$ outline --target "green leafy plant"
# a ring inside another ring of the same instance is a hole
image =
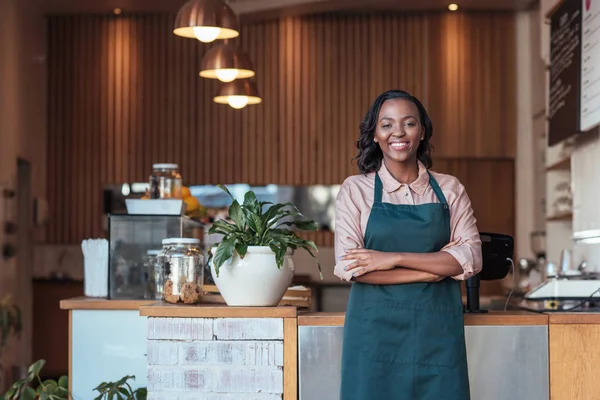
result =
[[[12,303],[10,294],[6,294],[0,301],[0,357],[3,351],[8,345],[8,340],[11,335],[19,335],[22,330],[22,313],[20,308],[16,305]],[[2,366],[0,363],[0,371],[2,370]]]
[[[229,217],[233,222],[222,220],[216,220],[208,232],[212,234],[219,234],[224,235],[215,252],[213,260],[215,271],[218,277],[220,267],[236,253],[242,258],[246,256],[249,246],[268,246],[274,252],[278,269],[283,266],[284,258],[289,250],[304,249],[315,259],[322,280],[321,266],[314,252],[319,252],[315,242],[298,237],[291,227],[306,231],[316,231],[318,227],[317,223],[304,217],[292,203],[284,203],[274,204],[270,202],[259,202],[254,192],[249,190],[245,195],[242,205],[236,200],[225,186],[217,185],[231,197],[233,201],[229,209]],[[263,210],[266,206],[271,206],[265,211]]]
[[[0,395],[0,400],[32,400],[36,399],[45,400],[69,400],[71,397],[68,391],[68,378],[64,375],[57,381],[50,379],[42,381],[39,374],[46,361],[42,359],[35,362],[29,367],[27,378],[18,381],[13,384],[4,395]],[[35,389],[31,386],[36,384],[39,386]]]
[[[29,367],[27,378],[18,381],[13,384],[4,395],[0,395],[0,400],[71,400],[73,399],[68,390],[68,376],[63,376],[57,381],[51,379],[41,380],[40,373],[46,361],[42,359],[35,362]],[[94,390],[100,393],[94,400],[147,400],[147,388],[139,388],[134,391],[131,386],[127,381],[131,379],[135,380],[135,376],[126,376],[115,382],[104,382],[97,386]]]
[[[135,376],[126,376],[115,382],[103,382],[93,390],[100,392],[100,395],[93,400],[101,400],[105,399],[112,400],[146,400],[147,396],[147,388],[139,388],[134,391],[131,386],[127,381],[131,379],[135,380]]]

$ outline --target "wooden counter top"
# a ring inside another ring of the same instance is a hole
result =
[[[79,297],[67,299],[60,301],[60,308],[64,310],[138,310],[141,306],[153,304],[157,300],[111,300],[103,298]]]
[[[484,314],[464,314],[465,325],[470,326],[510,325],[548,325],[548,316],[544,314],[534,313],[523,311],[509,311],[505,312],[491,312]],[[343,326],[345,313],[341,312],[336,313],[318,312],[316,313],[299,313],[298,318],[298,326]]]
[[[591,325],[600,324],[600,313],[586,313],[580,312],[562,313],[558,312],[556,313],[548,313],[549,319],[549,324],[578,324]]]
[[[207,304],[190,305],[178,304],[172,304],[164,302],[159,302],[151,305],[145,305],[140,308],[140,315],[144,316],[153,317],[190,318],[295,318],[297,314],[297,307],[289,306],[267,307],[230,307],[225,305]]]

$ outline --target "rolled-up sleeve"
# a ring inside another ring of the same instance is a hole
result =
[[[361,213],[359,208],[353,200],[351,194],[351,185],[347,179],[341,186],[336,199],[335,208],[335,235],[334,248],[336,264],[334,274],[344,280],[349,280],[343,268],[351,262],[340,261],[340,258],[345,254],[347,249],[355,248],[364,246],[363,235],[361,228]]]
[[[481,242],[480,237],[471,203],[464,186],[457,181],[457,195],[450,205],[451,241],[452,245],[441,249],[450,254],[459,262],[463,269],[463,273],[452,277],[457,280],[465,280],[480,272],[482,267],[482,261]]]

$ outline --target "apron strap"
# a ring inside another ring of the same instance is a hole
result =
[[[446,206],[448,204],[445,196],[436,180],[428,170],[427,172],[429,176],[429,182],[440,203]],[[382,196],[383,186],[380,177],[377,171],[375,176],[374,195],[374,203],[382,203]]]
[[[383,188],[381,180],[378,174],[378,172],[377,171],[375,176],[374,195],[374,203],[378,203],[378,204],[382,202],[382,194]]]
[[[432,175],[428,169],[429,181],[429,182],[433,190],[441,204],[448,206],[447,201],[439,185],[435,179]]]

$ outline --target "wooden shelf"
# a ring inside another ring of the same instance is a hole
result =
[[[568,221],[572,220],[573,215],[572,212],[566,212],[562,213],[559,213],[552,216],[548,216],[546,219],[548,221]]]
[[[546,167],[546,171],[569,170],[570,170],[571,165],[570,164],[570,158],[566,158],[564,159],[559,161]]]

